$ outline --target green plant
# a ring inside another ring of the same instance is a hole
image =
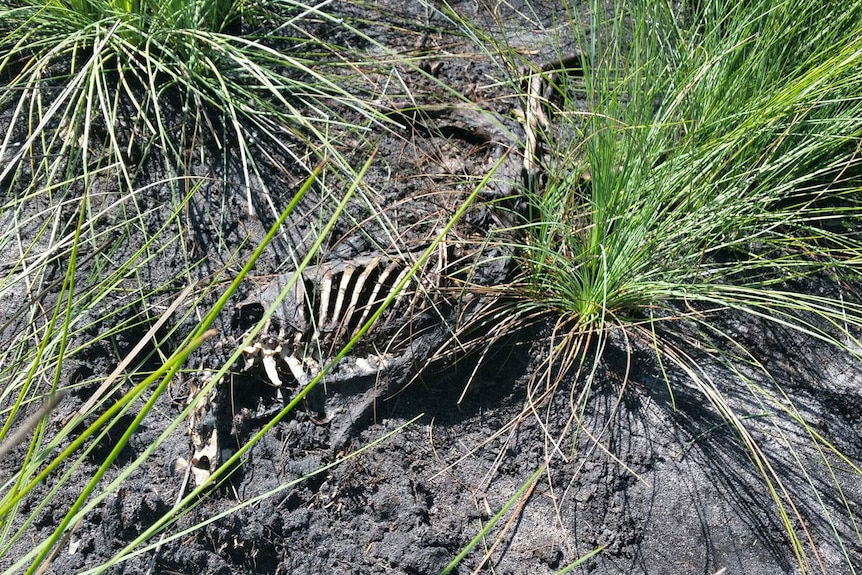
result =
[[[0,2],[0,74],[6,82],[0,93],[0,105],[7,113],[6,135],[0,148],[0,180],[11,181],[10,189],[21,194],[79,177],[89,187],[97,177],[129,189],[155,169],[167,175],[170,184],[188,189],[201,165],[217,168],[213,176],[229,179],[231,169],[240,172],[249,211],[255,212],[254,202],[275,210],[269,197],[267,170],[281,170],[293,162],[308,174],[318,161],[328,156],[331,166],[345,167],[349,181],[349,165],[338,152],[338,138],[382,117],[369,104],[355,96],[357,83],[341,71],[346,55],[302,27],[310,16],[337,27],[336,20],[317,8],[291,1],[262,4],[235,0],[182,2],[46,1]],[[349,122],[343,119],[350,111],[360,120]]]
[[[212,345],[210,327],[251,267],[311,188],[338,207],[309,226],[310,247],[296,259],[312,260],[351,197],[363,194],[363,178],[339,152],[341,136],[355,138],[380,117],[371,105],[355,97],[357,79],[347,72],[347,56],[306,30],[307,20],[339,25],[319,8],[296,3],[190,2],[24,2],[0,2],[0,110],[5,134],[0,145],[0,207],[2,259],[0,294],[4,302],[0,380],[0,446],[20,457],[15,474],[4,476],[0,490],[0,556],[16,555],[9,571],[43,569],[81,520],[128,476],[141,469],[165,438],[182,431],[195,402],[178,414],[160,412],[177,373],[190,374],[188,358],[199,345]],[[239,191],[250,212],[271,211],[273,223],[267,235],[226,238],[234,192]],[[142,425],[164,425],[160,438],[127,466],[122,463],[122,448]],[[99,389],[79,410],[58,421],[50,410],[71,394],[87,393]],[[109,374],[88,365],[91,358],[116,358],[118,366]],[[46,536],[35,525],[41,516],[56,513],[59,521]],[[72,482],[87,486],[72,502],[63,499]],[[227,373],[240,353],[214,368]],[[181,504],[164,519],[166,523],[188,510]],[[35,411],[39,417],[21,428],[24,414]],[[207,235],[214,240],[202,250],[197,241]],[[34,544],[27,552],[19,553],[27,538]]]
[[[53,357],[40,346],[33,364],[27,337],[43,342],[42,336],[21,331],[4,350],[8,374],[28,365],[56,365],[55,385],[67,353],[74,356],[148,322],[150,300],[171,290],[151,277],[158,258],[178,259],[176,273],[190,282],[213,281],[213,270],[196,238],[211,232],[216,244],[205,248],[228,254],[238,248],[223,237],[235,192],[244,197],[250,212],[269,210],[276,219],[290,201],[277,188],[286,177],[304,179],[324,157],[330,169],[316,184],[338,202],[356,174],[338,151],[338,138],[365,128],[339,119],[353,106],[361,109],[357,122],[373,122],[377,113],[342,87],[353,81],[323,60],[331,47],[302,28],[309,15],[326,20],[327,14],[300,3],[189,2],[27,1],[0,3],[0,103],[5,134],[0,145],[0,179],[4,187],[0,212],[5,226],[0,241],[6,255],[1,294],[20,305],[10,313],[6,329],[22,318],[38,328],[42,298],[66,297],[67,307],[57,306],[48,326],[78,324],[80,329],[103,332],[80,347],[67,351],[64,343]],[[5,433],[27,394],[23,390],[9,413]],[[65,280],[54,278],[54,267],[69,264]],[[72,306],[76,297],[89,297],[87,304]],[[6,385],[3,399],[14,390],[28,388]],[[327,105],[337,99],[340,112]],[[280,16],[278,26],[267,20]]]
[[[194,333],[186,338],[188,342],[163,362],[161,366],[125,392],[120,385],[113,389],[121,396],[82,431],[77,431],[89,412],[74,414],[58,433],[47,434],[45,418],[38,424],[19,472],[4,482],[0,519],[3,535],[2,556],[22,536],[45,506],[52,504],[63,486],[111,430],[123,425],[123,416],[136,407],[134,420],[122,432],[122,437],[114,446],[50,536],[19,561],[12,569],[20,568],[31,561],[28,573],[35,572],[44,562],[54,547],[80,519],[80,515],[90,509],[114,488],[110,487],[91,499],[91,495],[116,460],[125,445],[195,349],[214,334],[210,329],[218,314],[275,233],[277,226],[260,246]],[[73,257],[68,268],[64,289],[67,300],[60,299],[55,309],[55,318],[61,314],[65,316],[60,323],[52,321],[36,333],[39,340],[36,354],[26,347],[26,337],[17,348],[27,354],[17,361],[30,363],[30,369],[20,375],[6,374],[6,394],[18,389],[18,401],[5,414],[4,433],[23,404],[61,391],[60,370],[79,350],[65,349],[66,343],[88,327],[79,325],[81,318],[124,279],[123,274],[109,275],[104,285],[97,285],[95,291],[80,293],[74,289],[76,266],[73,247]],[[22,501],[35,488],[52,476],[54,482],[50,492],[39,501],[33,513],[19,518],[18,509]],[[319,173],[318,168],[279,220],[279,225],[302,197]],[[149,453],[150,449],[110,484],[114,486],[136,470]],[[161,439],[175,431],[187,415],[188,409],[170,424]],[[38,383],[53,370],[54,382],[47,394]],[[177,299],[177,305],[189,296],[192,290],[187,288]],[[87,340],[82,347],[94,346],[95,340]],[[75,239],[81,234],[80,222]],[[149,388],[161,378],[154,390]],[[206,289],[212,289],[219,284],[212,284]]]
[[[531,386],[530,409],[536,412],[565,380],[584,386],[571,392],[574,426],[588,403],[598,359],[607,347],[651,349],[672,397],[680,372],[735,432],[764,481],[802,570],[827,572],[818,552],[817,537],[833,535],[852,570],[848,548],[829,518],[832,534],[812,533],[798,508],[796,497],[723,386],[746,390],[774,421],[791,421],[817,452],[856,538],[860,532],[832,467],[839,464],[857,476],[862,470],[799,414],[759,351],[747,346],[730,318],[755,318],[829,344],[855,362],[860,361],[862,310],[851,288],[858,282],[860,255],[860,140],[862,133],[862,6],[768,0],[747,3],[683,2],[678,4],[634,0],[614,3],[592,2],[585,28],[573,5],[566,4],[569,22],[558,25],[578,39],[574,48],[559,48],[554,61],[520,74],[526,63],[517,52],[448,9],[447,13],[494,56],[523,94],[526,129],[538,132],[547,151],[525,145],[537,168],[526,193],[529,205],[516,249],[523,274],[508,290],[516,313],[503,319],[513,326],[551,316],[553,348]],[[704,360],[724,367],[736,380],[726,385],[706,374]],[[801,457],[796,458],[816,501],[821,497]],[[796,448],[776,423],[773,430],[791,454]]]

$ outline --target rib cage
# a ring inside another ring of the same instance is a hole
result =
[[[394,292],[405,279],[417,258],[414,253],[401,256],[380,255],[356,258],[345,262],[327,263],[307,268],[303,273],[303,287],[296,301],[303,301],[302,314],[310,339],[328,347],[331,354],[356,336],[361,328],[383,305],[391,297],[395,298],[391,305],[368,331],[393,325],[399,312],[410,311],[416,313],[424,294],[434,293],[432,289],[439,280],[439,274],[434,278],[420,271],[418,276],[410,279],[399,293]],[[409,298],[410,308],[403,305]]]
[[[340,378],[367,375],[409,356],[411,336],[434,316],[428,312],[440,303],[439,295],[448,263],[446,249],[442,247],[427,259],[413,277],[406,278],[424,252],[364,256],[306,267],[268,323],[265,335],[253,346],[246,349],[247,365],[261,361],[272,384],[281,385],[277,364],[287,365],[294,378],[301,382],[307,381],[348,343],[376,313],[381,313],[351,354],[352,360],[342,362]],[[295,271],[280,276],[256,298],[238,305],[240,323],[255,323],[295,276]],[[391,304],[381,312],[382,305],[391,298]]]

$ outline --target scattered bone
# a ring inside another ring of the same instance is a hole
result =
[[[214,414],[217,390],[214,386],[205,397],[199,400],[189,417],[189,434],[191,438],[193,453],[189,461],[181,458],[175,462],[175,469],[190,469],[192,477],[196,486],[204,485],[209,479],[218,466],[219,462],[218,431]],[[205,385],[199,386],[197,380],[192,380],[188,404],[192,404],[203,391]]]

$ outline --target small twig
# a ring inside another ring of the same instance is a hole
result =
[[[526,140],[523,161],[523,165],[525,172],[529,178],[535,178],[538,173],[537,162],[540,152],[539,148],[540,136],[549,132],[550,124],[545,108],[553,85],[557,83],[558,77],[567,70],[581,67],[581,56],[578,51],[569,55],[550,61],[528,76],[526,80],[526,100],[523,112],[524,127]]]
[[[543,83],[543,74],[537,73],[530,76],[527,92],[527,101],[525,105],[525,120],[524,124],[526,143],[523,160],[525,173],[532,177],[536,176],[536,160],[538,152],[539,134],[538,128],[547,129],[549,124],[548,119],[543,110],[541,94]]]
[[[0,461],[18,444],[22,442],[29,433],[37,426],[39,422],[51,412],[60,402],[66,396],[66,392],[58,392],[49,397],[38,410],[34,413],[13,433],[6,440],[0,447]]]

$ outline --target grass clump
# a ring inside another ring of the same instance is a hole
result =
[[[829,572],[819,552],[821,540],[831,537],[852,569],[852,547],[862,543],[856,521],[835,474],[835,464],[857,478],[862,470],[800,414],[781,386],[782,374],[766,367],[767,353],[745,336],[744,323],[759,321],[829,345],[854,363],[861,359],[862,308],[852,287],[858,285],[860,256],[860,144],[862,137],[862,5],[766,0],[744,3],[695,2],[669,3],[634,0],[613,3],[593,2],[583,14],[567,4],[567,21],[554,28],[557,39],[576,38],[568,47],[562,39],[550,61],[532,65],[504,41],[489,36],[450,10],[449,14],[507,70],[522,93],[526,127],[539,133],[540,146],[526,145],[527,165],[534,164],[518,256],[522,273],[513,287],[515,313],[508,321],[515,325],[550,316],[555,341],[532,385],[530,401],[533,413],[566,382],[580,381],[582,389],[568,391],[576,429],[598,372],[595,357],[613,345],[628,353],[621,379],[626,385],[635,350],[650,350],[672,398],[684,378],[735,434],[765,483],[802,571]],[[827,533],[810,528],[792,487],[762,445],[763,434],[733,400],[740,390],[750,396],[792,457],[813,501],[821,501],[822,485],[809,478],[818,473],[829,477],[845,516],[836,521],[824,505],[819,511]],[[818,472],[796,450],[801,438],[819,455]],[[787,438],[780,422],[795,424],[796,438]]]
[[[817,15],[822,42],[788,54],[785,46],[811,40],[810,28],[790,25],[798,15],[797,9],[767,10],[772,2],[712,15],[694,12],[689,17],[704,28],[688,27],[671,11],[633,4],[612,15],[600,13],[596,23],[608,37],[583,46],[583,78],[565,79],[557,86],[561,104],[555,115],[575,138],[551,135],[544,172],[548,180],[531,194],[536,225],[530,225],[525,261],[533,299],[562,312],[582,328],[600,327],[605,321],[634,320],[659,306],[687,298],[732,297],[738,288],[771,290],[824,269],[856,275],[856,242],[851,230],[858,212],[857,189],[860,102],[858,96],[859,40],[856,14]]]
[[[63,185],[71,178],[109,176],[131,189],[145,168],[161,170],[170,178],[187,178],[198,164],[222,163],[221,175],[235,171],[241,175],[249,210],[255,212],[254,202],[266,204],[251,191],[268,192],[262,171],[283,170],[288,162],[303,168],[306,176],[324,155],[349,172],[349,162],[339,162],[335,132],[344,133],[361,129],[357,123],[375,118],[372,108],[343,87],[350,82],[336,68],[335,47],[306,29],[309,18],[335,28],[336,20],[319,9],[297,2],[253,3],[237,0],[210,2],[48,1],[0,2],[0,74],[6,81],[0,95],[6,134],[0,148],[1,178],[17,181],[13,189]],[[351,123],[343,119],[347,113],[360,120]],[[158,161],[154,166],[144,161],[153,156]]]

